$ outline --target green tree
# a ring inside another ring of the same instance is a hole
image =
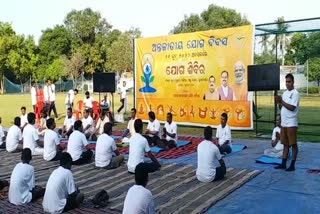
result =
[[[13,29],[9,23],[6,23],[0,22],[0,78],[2,78],[2,76],[6,70],[8,70],[7,66],[6,66],[9,53],[16,45],[16,35]]]
[[[60,79],[62,77],[66,77],[67,75],[67,73],[66,58],[62,56],[53,61],[47,68],[44,74],[43,78],[46,79],[50,79],[54,81],[56,81]]]
[[[193,14],[189,16],[185,16],[183,21],[179,22],[179,24],[170,32],[175,34],[180,33],[200,31],[205,30],[216,29],[246,25],[250,24],[246,17],[242,17],[241,14],[236,12],[235,10],[211,4],[208,9],[203,11],[200,16],[196,14]]]
[[[269,35],[264,35],[261,37],[261,41],[260,39],[259,44],[261,44],[261,47],[263,51],[263,54],[267,54],[268,53],[268,49],[271,43],[269,40],[270,35],[269,37]]]
[[[112,26],[103,18],[99,12],[92,11],[90,8],[86,8],[86,9],[78,11],[74,10],[67,14],[65,21],[65,24],[72,37],[72,53],[79,53],[85,58],[84,71],[89,74],[92,74],[97,71],[101,71],[105,70],[105,63],[107,59],[107,49],[106,45],[112,41],[110,36],[108,41],[108,35],[111,31],[113,36],[117,35],[117,32],[112,32],[111,30]]]
[[[310,49],[307,35],[302,33],[295,33],[291,38],[290,43],[287,47],[286,62],[286,64],[304,64],[308,58],[310,54]]]
[[[285,33],[289,27],[290,26],[286,23],[285,22],[284,17],[280,17],[275,20],[276,24],[276,28],[277,34],[272,41],[272,49],[273,53],[276,49],[280,49],[281,55],[281,65],[284,65],[285,61],[286,50],[286,46],[288,45],[290,41],[288,38],[286,33]]]
[[[254,54],[254,63],[257,64],[263,64],[274,63],[275,61],[275,56],[267,52],[267,53],[258,54]]]
[[[28,80],[33,73],[36,69],[36,65],[38,61],[38,57],[35,52],[36,50],[36,46],[33,37],[29,36],[30,37],[24,38],[25,37],[20,35],[15,37],[15,47],[10,50],[7,58],[6,65],[8,69],[12,71],[15,76],[15,78],[21,82]]]
[[[72,85],[77,85],[76,81],[84,71],[85,58],[83,57],[81,53],[77,52],[73,54],[72,53],[71,59],[66,61],[66,67],[68,76],[72,78],[74,84]]]
[[[47,65],[51,64],[54,60],[58,58],[62,55],[69,56],[71,55],[71,37],[65,26],[59,25],[58,25],[51,29],[49,28],[44,31],[43,32],[40,38],[39,43],[39,52],[41,63]]]
[[[308,76],[309,81],[317,81],[318,86],[320,86],[320,58],[318,57],[313,58],[309,59],[309,78]]]

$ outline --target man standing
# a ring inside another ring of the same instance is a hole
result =
[[[241,61],[237,61],[234,66],[234,69],[235,81],[232,86],[233,91],[234,91],[236,101],[237,100],[246,101],[247,99],[248,93],[247,86],[247,82],[245,78],[245,69],[244,65]]]
[[[227,71],[222,71],[221,76],[221,86],[217,89],[219,96],[219,100],[221,100],[230,101],[235,100],[235,95],[231,87],[228,86],[228,78],[229,76]]]
[[[127,96],[126,87],[126,81],[123,81],[123,87],[121,87],[119,94],[120,92],[120,101],[122,105],[121,105],[117,111],[117,113],[121,113],[120,112],[125,106],[126,102],[126,94]],[[126,112],[126,108],[125,107],[125,112]]]
[[[36,109],[37,100],[36,89],[36,83],[33,81],[32,80],[31,87],[31,91],[30,89],[31,95],[31,101],[33,108],[34,113]]]
[[[298,91],[294,87],[294,76],[290,73],[285,76],[287,90],[283,93],[282,97],[280,96],[275,97],[281,111],[281,131],[280,135],[281,143],[284,145],[282,163],[278,166],[274,168],[279,169],[285,169],[288,171],[295,171],[295,164],[297,156],[298,151],[297,142],[297,134],[298,120],[297,122],[299,103],[299,95]],[[292,160],[290,166],[286,169],[286,165],[289,149],[292,146]]]
[[[74,89],[70,89],[68,92],[66,97],[65,100],[66,109],[71,108],[73,108],[75,96],[78,94],[78,90],[76,89],[72,90]]]
[[[49,98],[50,105],[49,108],[49,112],[48,116],[50,117],[52,109],[53,111],[57,120],[58,116],[55,104],[55,97],[56,99],[55,90],[55,85],[51,83],[51,80],[49,79],[46,81],[48,82]]]

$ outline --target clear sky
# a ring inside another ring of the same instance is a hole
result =
[[[252,24],[257,24],[269,22],[273,22],[277,17],[284,16],[286,20],[317,17],[320,16],[320,0],[210,0],[111,0],[13,0],[0,0],[0,21],[11,23],[15,31],[19,34],[33,35],[37,41],[41,35],[41,31],[47,28],[51,28],[57,24],[62,24],[66,14],[73,9],[80,10],[89,7],[95,11],[99,11],[106,20],[116,28],[122,31],[127,30],[131,27],[139,27],[142,32],[143,37],[167,35],[171,29],[181,21],[185,15],[189,15],[193,13],[199,14],[211,4],[215,4],[234,9],[247,17]]]

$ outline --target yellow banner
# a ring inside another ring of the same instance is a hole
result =
[[[248,100],[247,81],[247,65],[252,64],[253,44],[253,26],[243,26],[239,27],[231,28],[165,36],[160,37],[136,39],[135,44],[135,104],[138,113],[137,117],[147,121],[149,110],[154,111],[158,120],[165,121],[167,112],[172,112],[174,121],[181,124],[196,125],[202,126],[209,125],[216,126],[220,124],[220,117],[223,112],[228,114],[228,122],[229,126],[239,129],[248,129],[252,128],[251,104]]]

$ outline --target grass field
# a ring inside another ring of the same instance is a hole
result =
[[[300,100],[299,121],[302,125],[299,125],[298,136],[299,141],[303,141],[320,142],[320,96],[302,96]],[[4,127],[8,127],[12,125],[14,116],[21,116],[20,110],[21,106],[26,106],[27,112],[32,110],[30,94],[12,94],[8,95],[0,95],[0,117],[2,117],[2,124]],[[266,121],[272,121],[274,117],[273,96],[269,95],[258,96],[258,110],[260,115],[262,116],[259,120],[257,130],[258,134],[271,135],[273,124],[269,122],[263,122]],[[59,116],[57,123],[58,125],[62,126],[65,115],[65,108],[64,104],[65,94],[61,93],[56,95],[56,104]],[[192,134],[203,135],[203,128],[182,126],[178,129],[179,134]],[[256,136],[256,130],[250,131],[233,131],[232,134],[233,138],[251,138]],[[114,105],[116,110],[120,106],[119,95],[114,95]],[[132,94],[129,94],[128,99],[128,110],[133,106],[133,98]],[[115,128],[121,130],[125,128],[127,124],[117,124]],[[76,101],[84,98],[84,94],[78,94],[76,97]],[[99,98],[97,94],[93,94],[94,99],[98,100]],[[306,124],[312,124],[310,125],[304,125]]]

